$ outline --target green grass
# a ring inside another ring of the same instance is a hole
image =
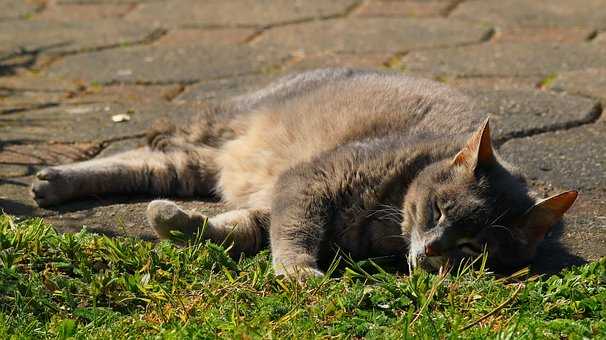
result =
[[[83,231],[77,234],[58,234],[48,225],[37,219],[19,221],[6,215],[0,215],[0,338],[197,338],[354,338],[495,338],[508,339],[531,338],[603,338],[606,333],[606,259],[566,271],[557,276],[547,277],[497,279],[488,272],[465,269],[446,275],[435,275],[416,270],[411,276],[386,273],[376,266],[370,274],[371,263],[351,263],[339,278],[314,279],[303,285],[273,276],[268,252],[238,261],[231,260],[222,247],[201,241],[181,248],[166,242],[157,244],[130,238],[108,238]]]

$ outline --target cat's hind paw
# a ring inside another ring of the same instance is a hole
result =
[[[204,224],[205,216],[199,214],[187,212],[179,207],[174,202],[167,200],[155,200],[150,202],[147,208],[146,213],[148,221],[161,239],[170,239],[173,231],[181,232],[187,236],[191,236]]]
[[[73,183],[71,183],[66,175],[58,168],[49,167],[42,170],[37,173],[31,185],[30,194],[39,207],[46,207],[59,204],[69,199],[73,194]]]

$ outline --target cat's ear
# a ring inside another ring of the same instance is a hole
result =
[[[523,215],[518,225],[523,229],[527,236],[527,240],[531,242],[537,242],[542,240],[552,227],[560,221],[563,215],[572,205],[575,201],[578,195],[578,191],[567,191],[539,201]]]
[[[488,167],[496,163],[496,159],[494,155],[490,134],[489,119],[487,118],[481,125],[477,131],[470,137],[461,151],[453,159],[452,164],[458,166],[464,166],[472,170],[482,167]]]

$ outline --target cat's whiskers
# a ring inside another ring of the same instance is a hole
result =
[[[501,228],[507,231],[512,238],[514,238],[514,236],[511,230],[508,228],[502,225],[492,224],[494,225],[489,225],[485,227],[485,229],[496,228],[496,229]]]
[[[512,209],[508,208],[501,214],[497,217],[491,222],[489,223],[484,223],[487,225],[493,225],[499,222],[506,214],[510,212],[510,210]]]

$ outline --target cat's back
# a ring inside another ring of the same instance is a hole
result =
[[[438,82],[410,77],[395,73],[344,69],[323,69],[285,77],[264,89],[234,99],[233,103],[245,114],[241,119],[246,122],[247,129],[240,137],[225,144],[219,163],[223,173],[220,185],[225,197],[237,202],[248,201],[260,200],[257,194],[262,187],[271,186],[279,173],[299,162],[308,160],[322,152],[350,142],[361,142],[394,134],[403,135],[421,132],[452,134],[472,131],[480,118],[474,112],[469,100],[464,95]],[[240,182],[236,177],[244,172],[250,174],[251,178],[244,183],[233,185],[233,181]],[[240,187],[236,190],[229,190],[225,195],[226,187]],[[266,199],[267,191],[258,195]],[[234,196],[228,192],[239,193]]]
[[[338,143],[353,139],[361,139],[395,133],[405,133],[414,129],[429,129],[437,131],[465,132],[473,129],[480,117],[474,113],[470,100],[463,94],[443,84],[434,81],[402,75],[398,73],[347,69],[321,69],[284,77],[263,89],[234,99],[236,103],[254,114],[254,125],[270,124],[272,128],[279,124],[291,133],[288,142],[291,146],[297,137],[308,143],[311,136],[317,136],[324,140]]]

